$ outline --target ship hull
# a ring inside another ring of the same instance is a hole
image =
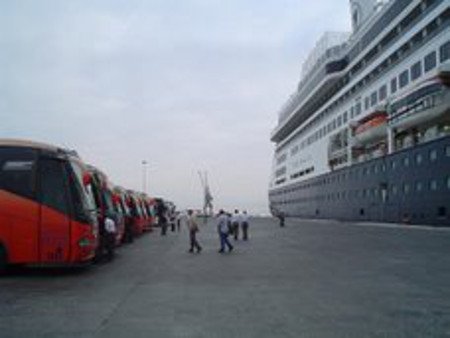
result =
[[[270,191],[269,196],[270,208],[273,214],[277,216],[280,212],[289,217],[296,217],[324,219],[336,219],[346,221],[361,221],[418,224],[441,226],[450,226],[450,135],[442,138],[362,163],[347,167],[297,183],[293,183],[287,186]]]

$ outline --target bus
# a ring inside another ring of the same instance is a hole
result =
[[[134,221],[132,216],[132,212],[127,202],[128,198],[126,191],[123,187],[115,186],[113,189],[114,196],[113,200],[116,206],[116,208],[121,210],[123,215],[124,227],[124,232],[122,238],[122,243],[129,243],[133,242],[134,238],[133,227],[133,223]]]
[[[127,190],[126,192],[128,197],[127,202],[129,208],[131,212],[132,222],[133,235],[136,237],[142,234],[144,230],[146,221],[146,217],[140,201],[139,198],[139,193],[132,190]]]
[[[92,187],[97,217],[97,221],[99,225],[99,245],[96,252],[97,260],[100,260],[104,255],[107,242],[107,235],[105,227],[105,220],[108,218],[112,219],[115,223],[116,227],[116,233],[115,246],[120,245],[124,230],[124,218],[117,208],[114,202],[114,198],[113,187],[108,178],[102,171],[91,165],[86,166],[92,178]]]
[[[22,264],[42,266],[66,266],[79,265],[93,260],[98,242],[98,227],[90,187],[90,176],[84,164],[75,152],[50,145],[22,140],[0,139],[0,270],[4,271],[7,266],[13,264]]]

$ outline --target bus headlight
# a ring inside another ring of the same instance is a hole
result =
[[[80,246],[81,248],[91,246],[92,244],[89,238],[83,238],[78,241],[79,248]]]

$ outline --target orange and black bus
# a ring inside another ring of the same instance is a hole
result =
[[[24,264],[48,266],[77,265],[90,261],[94,256],[97,245],[98,228],[90,188],[90,177],[85,166],[76,153],[49,145],[20,140],[0,139],[0,271],[10,264]]]

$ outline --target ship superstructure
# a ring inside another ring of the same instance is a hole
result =
[[[272,133],[271,140],[276,144],[269,190],[270,206],[273,214],[282,213],[290,216],[450,225],[450,0],[350,0],[352,33],[326,33],[318,42],[303,65],[302,78],[296,90],[279,112],[278,124]]]

